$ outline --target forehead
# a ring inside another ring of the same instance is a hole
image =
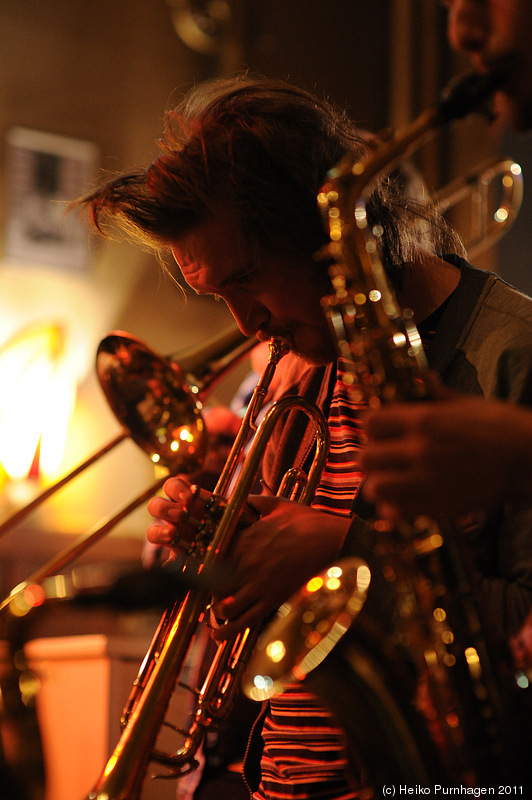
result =
[[[202,293],[214,292],[242,268],[245,261],[244,248],[240,226],[234,217],[226,213],[219,216],[209,218],[179,238],[179,240],[171,245],[172,253],[187,283],[195,290]]]

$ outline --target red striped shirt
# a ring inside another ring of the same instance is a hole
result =
[[[255,800],[354,800],[358,795],[349,776],[344,744],[344,735],[327,710],[300,684],[289,686],[282,696],[270,700],[270,710],[263,727],[264,752],[261,764],[262,780],[260,788],[254,795]],[[350,516],[352,504],[362,478],[359,463],[361,426],[359,419],[360,405],[353,402],[343,381],[343,371],[340,361],[329,416],[331,443],[329,458],[312,506],[331,513],[344,516]]]

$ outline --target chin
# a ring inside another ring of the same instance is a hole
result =
[[[524,133],[532,131],[532,100],[530,100],[516,111],[515,117],[513,124],[516,130],[522,133]]]
[[[497,98],[496,110],[504,121],[520,133],[524,133],[532,131],[532,91],[531,96],[514,94],[500,93]]]
[[[323,366],[333,362],[337,357],[337,353],[331,349],[323,350],[313,349],[312,351],[304,347],[300,349],[295,347],[293,351],[295,355],[313,366]]]
[[[328,328],[324,326],[323,327],[303,326],[293,331],[292,344],[293,353],[306,362],[314,366],[323,366],[336,360],[337,356],[335,345]]]

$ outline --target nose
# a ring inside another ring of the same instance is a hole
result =
[[[448,7],[448,36],[451,46],[455,49],[471,53],[479,52],[485,44],[489,29],[489,10],[485,0],[450,0]]]
[[[269,313],[266,307],[261,303],[255,299],[248,297],[241,297],[232,294],[231,298],[225,298],[226,303],[240,330],[244,335],[250,337],[256,335],[261,328],[269,319]]]

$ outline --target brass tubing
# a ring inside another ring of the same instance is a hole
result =
[[[188,593],[184,601],[166,612],[154,639],[158,645],[150,649],[151,657],[145,659],[128,703],[126,724],[119,741],[95,787],[88,795],[89,800],[138,800],[147,768],[150,760],[170,768],[176,778],[195,767],[194,756],[214,718],[222,717],[229,713],[235,686],[240,681],[256,638],[256,631],[242,633],[234,645],[224,645],[218,649],[216,664],[211,674],[213,685],[205,683],[200,693],[196,717],[190,728],[184,745],[177,753],[167,754],[154,749],[159,730],[163,724],[168,705],[189,649],[211,598],[210,590],[200,589]],[[255,429],[257,414],[264,402],[267,389],[279,360],[288,351],[281,339],[270,342],[270,360],[255,390],[240,431],[213,493],[221,502],[221,517],[210,519],[208,512],[184,566],[183,575],[195,578],[207,569],[215,569],[227,553],[234,538],[237,525],[274,427],[288,410],[297,409],[303,411],[316,426],[316,448],[305,491],[301,493],[300,502],[307,503],[311,500],[327,458],[329,439],[327,422],[318,407],[299,397],[285,397],[275,403],[266,413],[255,435],[244,464],[227,500],[221,494],[222,488],[226,493],[251,431]],[[210,534],[206,541],[202,540],[203,524]],[[220,664],[220,653],[228,654],[229,660]],[[234,663],[234,648],[238,649],[238,663]],[[213,531],[207,526],[212,522],[216,523]]]
[[[58,481],[44,490],[25,506],[14,513],[3,522],[0,526],[0,537],[6,533],[13,527],[24,519],[31,512],[76,477],[106,454],[126,438],[129,436],[128,431],[123,431],[99,450]]]
[[[165,475],[126,506],[114,515],[99,523],[93,528],[83,534],[70,546],[63,550],[29,576],[26,580],[15,587],[11,592],[0,604],[0,613],[28,584],[38,583],[50,577],[68,565],[102,538],[123,519],[153,495],[162,487],[169,476]]]

